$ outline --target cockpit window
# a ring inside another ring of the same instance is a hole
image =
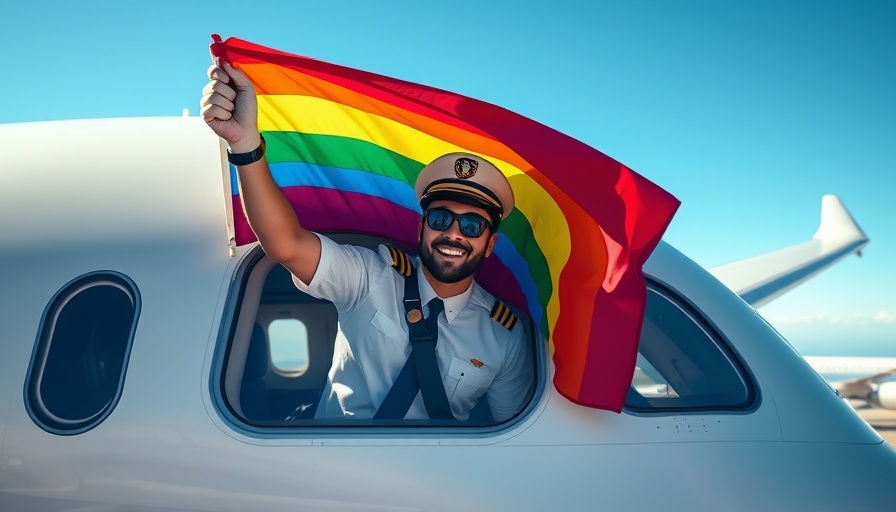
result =
[[[395,420],[342,418],[334,419],[316,418],[334,359],[334,347],[347,343],[336,308],[331,302],[314,298],[296,288],[288,271],[265,255],[259,248],[248,255],[243,267],[243,273],[232,295],[233,315],[226,321],[221,353],[216,356],[215,373],[212,377],[212,389],[224,415],[237,426],[261,433],[270,428],[283,433],[284,429],[304,427],[371,426],[434,426],[431,420]],[[439,426],[483,427],[495,425],[487,399],[483,396],[466,421],[450,422],[442,421]],[[340,242],[357,243],[358,236],[344,235]],[[531,327],[526,325],[531,350],[535,351]],[[543,365],[546,357],[539,354],[534,359]],[[533,387],[529,394],[530,401],[537,388]],[[364,240],[361,245],[373,245],[371,241]]]
[[[128,359],[140,310],[140,300],[135,283],[120,273],[104,271],[86,274],[65,285],[49,303],[43,316],[29,371],[25,396],[27,410],[36,423],[48,432],[61,435],[77,434],[93,428],[105,419],[116,405],[121,393]]]
[[[752,404],[754,396],[753,388],[745,370],[717,333],[688,306],[671,292],[658,284],[654,283],[648,285],[647,303],[635,373],[625,407],[637,411],[704,410],[735,410],[747,408]]]

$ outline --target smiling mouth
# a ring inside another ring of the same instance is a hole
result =
[[[445,243],[437,245],[433,248],[440,254],[447,257],[453,258],[465,256],[467,254],[467,250]]]

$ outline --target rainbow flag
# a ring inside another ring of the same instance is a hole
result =
[[[273,176],[306,228],[322,232],[354,232],[381,237],[412,253],[417,253],[417,227],[421,213],[414,190],[416,176],[426,163],[445,153],[461,151],[482,155],[505,173],[517,198],[515,208],[502,222],[496,248],[477,274],[477,281],[498,297],[527,313],[551,346],[556,371],[554,381],[557,390],[575,404],[621,412],[633,376],[646,294],[642,266],[671,220],[680,202],[658,186],[593,148],[537,122],[497,106],[443,90],[270,49],[243,40],[213,35],[212,54],[245,72],[253,84],[259,101],[259,128],[267,142],[267,157]],[[241,245],[256,240],[243,214],[238,195],[232,197],[235,243]],[[229,176],[234,194],[238,194],[234,168]]]

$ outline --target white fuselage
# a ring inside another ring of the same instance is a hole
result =
[[[727,342],[749,373],[757,395],[752,408],[735,412],[706,410],[675,413],[607,412],[574,405],[554,391],[547,347],[540,347],[539,385],[532,403],[521,417],[499,426],[468,431],[436,430],[298,428],[260,433],[233,423],[215,396],[214,365],[226,335],[221,330],[230,312],[226,298],[252,245],[231,250],[225,212],[229,199],[222,182],[221,143],[197,118],[165,118],[0,125],[5,187],[0,187],[0,443],[0,510],[232,511],[293,510],[884,510],[896,503],[896,454],[748,305],[700,267],[665,243],[660,245],[645,267],[646,274],[686,299]],[[37,426],[26,409],[23,393],[42,315],[53,295],[71,279],[94,270],[113,270],[129,276],[140,290],[142,307],[119,401],[104,422],[78,435],[53,435]]]

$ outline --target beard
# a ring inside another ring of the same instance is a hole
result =
[[[440,246],[446,246],[466,251],[470,250],[458,244],[453,243],[445,239],[438,239],[429,246],[425,246],[421,240],[420,249],[420,257],[422,262],[434,278],[441,282],[450,284],[458,282],[474,274],[479,269],[483,262],[485,250],[469,255],[467,260],[459,264],[455,265],[437,262],[433,253],[434,248]]]

